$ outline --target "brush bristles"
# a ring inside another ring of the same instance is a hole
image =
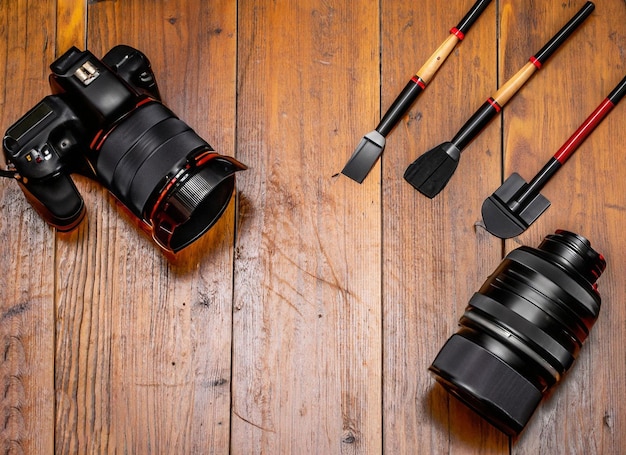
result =
[[[458,150],[452,143],[444,143],[422,155],[407,168],[404,175],[405,180],[421,193],[432,199],[443,190],[456,170],[459,160],[452,155],[458,156]]]

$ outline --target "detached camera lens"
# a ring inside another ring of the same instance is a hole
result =
[[[573,363],[598,316],[601,302],[595,283],[607,266],[602,255],[593,250],[587,239],[567,231],[558,231],[545,238],[538,248],[521,247],[508,254],[496,270],[471,299],[459,323],[460,329],[444,345],[429,369],[443,387],[492,424],[508,435],[517,435],[522,431],[547,390],[558,382]]]

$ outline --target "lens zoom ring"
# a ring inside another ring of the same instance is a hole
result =
[[[556,290],[556,285],[545,277],[532,273],[532,277],[527,277],[528,270],[516,271],[513,266],[518,264],[512,263],[510,267],[504,269],[494,276],[481,288],[480,293],[496,300],[527,319],[545,331],[551,333],[553,337],[560,340],[563,345],[569,345],[573,343],[580,347],[588,335],[589,330],[581,315],[574,311],[575,302],[564,301],[559,298],[568,296],[561,292],[548,292]]]
[[[569,369],[575,359],[575,355],[546,332],[498,302],[481,294],[474,294],[469,303],[470,308],[463,316],[481,324],[482,318],[475,318],[475,309],[492,323],[482,326],[505,344],[510,343],[530,358],[534,360],[553,375],[557,381],[561,375]],[[512,335],[522,341],[521,343],[513,342]],[[490,328],[498,326],[499,330],[494,331]],[[556,370],[559,374],[555,376],[552,370]]]
[[[598,316],[600,308],[600,303],[594,297],[587,287],[589,285],[577,281],[572,277],[564,273],[562,269],[531,253],[520,248],[518,248],[507,255],[506,259],[516,262],[522,266],[534,271],[538,274],[548,278],[562,290],[562,292],[568,295],[567,301],[578,306],[579,314],[586,313],[585,322],[592,322],[588,327],[590,329]]]

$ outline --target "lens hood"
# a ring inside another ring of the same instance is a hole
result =
[[[177,252],[191,243],[212,227],[226,209],[235,188],[235,172],[246,169],[246,166],[231,157],[223,156],[210,152],[205,157],[197,161],[194,166],[184,170],[161,192],[158,200],[153,209],[150,220],[152,227],[154,239],[166,249]]]

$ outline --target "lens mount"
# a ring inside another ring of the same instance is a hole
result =
[[[554,234],[546,236],[539,246],[537,250],[551,255],[554,261],[567,269],[569,273],[578,273],[588,282],[593,283],[597,280],[606,268],[606,262],[604,257],[592,248],[589,240],[577,234],[563,230],[557,230]]]

